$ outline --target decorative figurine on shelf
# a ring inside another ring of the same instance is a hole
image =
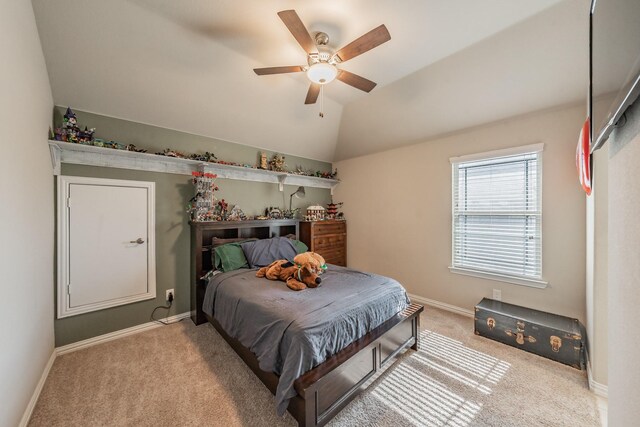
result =
[[[336,168],[334,171],[326,172],[321,171],[317,171],[315,174],[315,176],[328,179],[336,179],[336,178],[338,171]]]
[[[270,170],[278,172],[286,172],[286,169],[285,156],[281,154],[277,153],[275,153],[269,162]]]
[[[325,218],[325,208],[321,206],[317,205],[313,205],[315,206],[310,206],[308,207],[306,212],[305,219],[307,221],[315,221],[324,220]]]
[[[260,155],[260,159],[258,168],[260,169],[264,169],[264,170],[268,169],[268,166],[267,155],[265,152],[261,152]]]
[[[112,141],[104,142],[103,147],[107,148],[124,150],[125,148],[126,150],[126,145],[110,140]]]
[[[86,145],[92,145],[92,143],[94,139],[95,128],[89,129],[85,126],[84,130],[83,131],[79,131],[77,135],[78,141],[80,143]]]
[[[222,199],[218,201],[218,205],[220,216],[223,221],[227,220],[227,216],[228,204],[224,199]]]
[[[204,155],[206,163],[207,162],[213,162],[217,161],[217,158],[214,153],[209,153],[211,152],[206,151]]]
[[[315,173],[311,170],[305,170],[302,166],[298,165],[297,165],[295,170],[291,172],[292,174],[306,176],[314,176]]]
[[[282,211],[277,207],[270,207],[268,208],[267,208],[265,213],[268,218],[272,219],[282,219],[283,217]]]
[[[282,214],[283,218],[288,219],[294,219],[297,217],[301,210],[300,208],[296,208],[292,210],[286,210],[282,211]]]
[[[230,221],[243,221],[248,219],[242,210],[238,205],[235,205],[231,210],[228,216],[227,220]]]
[[[64,116],[63,117],[63,128],[78,128],[77,123],[77,118],[75,112],[69,107],[68,107]]]
[[[76,115],[70,107],[68,107],[63,117],[62,127],[56,128],[54,132],[50,132],[50,138],[55,140],[73,143],[79,143],[85,145],[94,145],[94,138],[95,128],[89,129],[86,125],[83,131],[78,125]]]
[[[217,158],[214,153],[211,153],[207,151],[203,154],[191,154],[188,158],[192,160],[194,160],[206,162],[210,162],[212,163],[217,161]]]
[[[156,153],[156,155],[178,158],[185,158],[184,154],[178,151],[168,148],[161,152]]]
[[[65,114],[63,118],[62,128],[56,129],[56,139],[60,138],[60,140],[73,143],[78,143],[78,133],[81,131],[77,124],[77,120],[76,115],[70,107],[68,107]]]
[[[337,203],[333,203],[333,201],[327,205],[326,216],[327,219],[342,219],[343,216],[342,213],[339,213],[338,209],[342,207],[343,203],[341,202]]]
[[[128,144],[127,146],[126,144],[125,150],[129,151],[142,153],[146,153],[148,151],[145,149],[138,148],[133,144]]]
[[[215,201],[217,200],[214,193],[220,189],[214,182],[218,175],[207,173],[194,171],[192,174],[192,182],[195,188],[196,195],[188,202],[187,210],[192,221],[211,221],[220,220],[220,217],[215,213],[216,208]]]

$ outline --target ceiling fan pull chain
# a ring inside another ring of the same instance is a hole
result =
[[[324,106],[324,91],[323,86],[325,85],[321,85],[320,90],[320,111],[319,115],[322,119],[324,116],[324,112],[323,114]]]

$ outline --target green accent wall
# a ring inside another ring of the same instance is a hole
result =
[[[169,316],[189,311],[190,250],[190,233],[187,214],[185,210],[188,200],[194,195],[189,176],[99,167],[63,164],[62,175],[145,181],[156,182],[156,299],[139,302],[55,320],[55,337],[56,347],[149,322],[151,313],[155,306],[165,305],[165,290],[175,288],[175,300]],[[153,153],[169,148],[188,153],[213,152],[221,160],[252,164],[256,163],[260,149],[210,138],[75,110],[79,125],[96,128],[96,137],[126,143],[132,143]],[[220,190],[216,195],[219,199],[223,198],[232,205],[239,205],[248,216],[262,213],[267,206],[288,207],[289,196],[298,187],[285,185],[284,192],[279,192],[277,184],[217,179]],[[313,204],[326,205],[331,200],[330,191],[326,189],[306,188],[306,199],[293,199],[293,207],[305,208]],[[332,164],[291,156],[285,156],[290,170],[299,164],[306,169],[329,171]],[[54,107],[54,125],[59,126],[66,107]],[[155,318],[166,316],[166,310],[158,309]],[[109,263],[109,254],[94,254],[103,258],[105,263]]]

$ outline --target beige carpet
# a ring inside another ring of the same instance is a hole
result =
[[[279,419],[274,412],[273,397],[210,325],[195,326],[187,320],[182,322],[61,356],[55,362],[31,418],[30,426],[290,426],[297,424],[289,414]],[[428,307],[422,319],[422,351],[407,353],[336,417],[329,425],[336,426],[545,426],[599,426],[599,416],[595,398],[587,389],[585,373],[474,335],[471,319]]]

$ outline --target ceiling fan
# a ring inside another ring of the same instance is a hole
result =
[[[308,32],[295,10],[286,10],[277,13],[285,25],[307,54],[307,66],[284,66],[253,69],[257,75],[281,74],[286,73],[305,72],[311,83],[304,104],[316,104],[322,86],[336,79],[363,91],[369,92],[375,87],[377,83],[337,67],[337,65],[347,61],[368,51],[390,40],[391,37],[385,25],[381,25],[372,30],[335,52],[328,47],[329,38],[327,34],[322,32],[316,33],[314,39]]]

